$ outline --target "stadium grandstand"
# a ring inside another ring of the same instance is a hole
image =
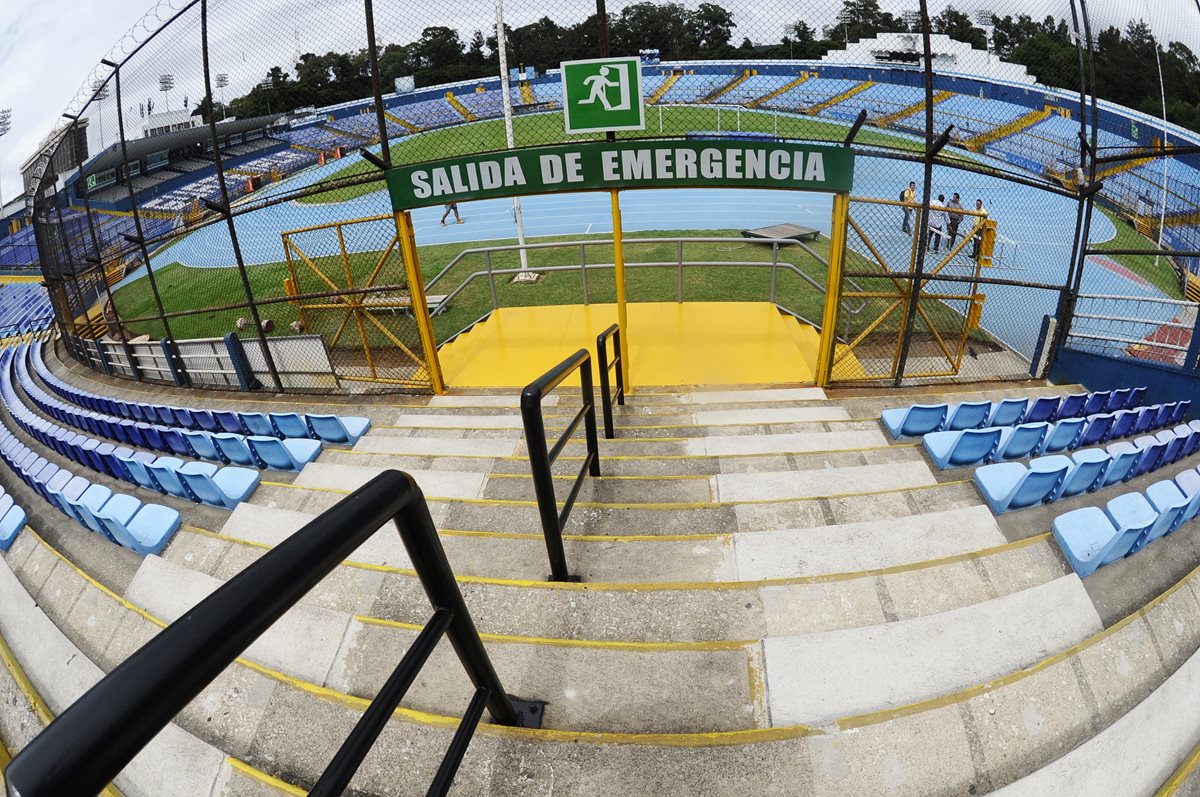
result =
[[[925,0],[898,17],[873,0],[758,7],[689,2],[421,8],[366,3],[366,13],[280,0],[257,6],[164,0],[103,60],[23,169],[28,195],[0,232],[0,780],[10,797],[357,795],[1038,795],[1181,797],[1200,793],[1200,109],[1197,60],[1169,31],[1200,30],[1200,4],[1127,9],[1003,0],[976,14]],[[170,106],[170,89],[201,99]]]

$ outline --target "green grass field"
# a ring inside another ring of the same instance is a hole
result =
[[[681,136],[693,131],[739,130],[747,132],[775,133],[786,138],[842,143],[847,133],[847,126],[808,117],[775,115],[770,112],[742,109],[739,124],[736,111],[704,107],[650,106],[647,110],[647,130],[617,136],[643,138],[649,135]],[[423,132],[397,141],[391,148],[393,163],[409,163],[505,149],[505,134],[502,120],[494,119]],[[595,140],[594,136],[564,134],[561,112],[513,117],[514,146],[522,147],[578,141]],[[864,128],[856,140],[862,144],[920,151],[922,145],[914,139]],[[334,199],[343,201],[381,189],[379,182],[338,189],[334,195],[320,194],[300,198],[298,202],[327,203]],[[374,166],[361,161],[331,175],[329,181],[377,171]]]
[[[1175,299],[1185,298],[1181,290],[1178,278],[1169,261],[1160,258],[1156,264],[1156,258],[1152,255],[1111,255],[1112,259],[1122,264],[1161,290],[1169,297]],[[1110,219],[1116,229],[1116,235],[1112,240],[1095,246],[1097,250],[1128,249],[1145,249],[1154,247],[1154,243],[1140,234],[1131,223],[1123,219],[1107,209],[1097,206],[1097,209]]]
[[[663,264],[655,267],[630,267],[627,272],[627,293],[630,301],[675,301],[678,295],[675,243],[640,244],[638,238],[727,237],[727,242],[685,244],[685,260],[768,264],[771,259],[771,248],[745,241],[736,230],[674,231],[635,233],[626,237],[625,262]],[[237,303],[245,295],[236,269],[193,268],[176,263],[156,271],[156,281],[167,313]],[[736,266],[684,268],[684,301],[769,301],[771,276],[768,268]],[[506,274],[495,277],[498,305],[504,307],[583,303],[583,286],[579,269],[546,273],[537,284],[514,284]],[[435,334],[440,343],[493,309],[487,278],[477,278],[434,319]],[[115,305],[129,332],[160,337],[164,331],[158,319],[128,320],[157,315],[149,280],[140,280],[114,292]],[[824,293],[790,269],[781,266],[776,273],[776,303],[794,313],[819,323],[824,305]],[[179,339],[221,336],[232,330],[237,316],[248,316],[247,310],[201,310],[170,319],[172,334]],[[251,267],[248,272],[252,290],[259,299],[284,296],[283,281],[290,275],[286,262]],[[461,244],[440,244],[419,247],[422,274],[428,282],[468,246]],[[476,272],[487,270],[483,255],[471,255],[458,262],[429,293],[446,295]],[[795,246],[781,251],[780,262],[790,264],[821,286],[827,281],[824,263]],[[579,266],[579,249],[574,247],[530,251],[530,267]],[[588,271],[588,300],[598,303],[616,301],[612,269],[597,269]],[[287,325],[299,318],[296,306],[288,301],[259,307],[261,316],[275,321],[275,335],[293,334]],[[308,314],[306,331],[323,334],[329,343],[346,314],[341,309]],[[361,285],[378,264],[379,253],[358,253],[347,258],[355,285]],[[312,259],[339,286],[346,286],[344,264],[338,256]],[[375,285],[402,284],[404,271],[398,255],[390,257]],[[930,311],[941,328],[961,328],[961,315],[935,302]],[[298,263],[301,294],[330,289],[305,266]],[[588,264],[612,264],[614,255],[611,243],[587,247]],[[491,263],[496,270],[519,268],[516,252],[494,253]],[[395,329],[412,323],[379,310],[376,316],[384,326]],[[872,270],[870,262],[851,251],[847,268]],[[850,319],[850,330],[858,329],[873,320],[870,309]],[[538,239],[542,242],[588,239],[603,241],[603,234]],[[341,344],[358,346],[359,332],[352,322]],[[827,257],[829,240],[822,238],[810,246],[820,258]],[[867,280],[866,290],[889,290],[891,280]],[[510,240],[470,243],[471,248],[510,245]],[[382,332],[367,325],[368,339],[382,343]],[[894,329],[896,319],[889,319],[880,330]]]

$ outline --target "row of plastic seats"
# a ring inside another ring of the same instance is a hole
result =
[[[1101,567],[1137,553],[1156,540],[1174,532],[1200,512],[1200,472],[1191,468],[1177,475],[1174,479],[1155,482],[1142,493],[1127,493],[1109,501],[1105,508],[1086,507],[1059,515],[1052,525],[1052,532],[1069,563],[1080,577],[1086,577]]]
[[[987,465],[975,470],[974,479],[988,505],[995,514],[1054,501],[1086,492],[1092,492],[1114,484],[1132,479],[1173,463],[1200,450],[1200,421],[1194,420],[1153,436],[1138,437],[1133,443],[1122,441],[1111,444],[1105,449],[1086,449],[1078,451],[1071,456],[1051,455],[1031,460],[1027,466],[1021,463],[1010,462]]]
[[[1031,402],[1028,398],[1004,399],[994,404],[990,401],[966,402],[958,404],[916,404],[903,408],[886,409],[881,414],[881,420],[894,438],[918,436],[940,431],[957,431],[1002,426],[1011,426],[1021,423],[1049,422],[1138,407],[1147,388],[1139,387],[1068,395],[1038,397]]]
[[[137,447],[160,451],[168,454],[260,468],[290,471],[298,471],[318,456],[322,446],[321,441],[306,439],[281,439],[271,436],[244,436],[240,434],[202,432],[132,421],[89,411],[81,411],[50,396],[29,376],[22,349],[18,348],[15,363],[17,382],[40,410],[63,423],[87,433],[91,433]]]
[[[156,504],[144,504],[133,496],[117,493],[48,462],[19,441],[8,429],[0,427],[0,458],[24,481],[47,501],[70,518],[108,539],[143,555],[159,553],[182,523],[177,510]]]
[[[0,552],[7,552],[15,541],[20,532],[26,526],[27,516],[25,510],[14,502],[13,497],[0,486]]]
[[[258,486],[260,479],[258,471],[242,467],[229,466],[218,469],[216,465],[203,462],[185,462],[174,457],[158,457],[148,452],[137,452],[64,429],[34,414],[21,402],[12,385],[12,350],[0,355],[0,397],[11,415],[25,431],[44,445],[86,467],[124,481],[197,503],[205,503],[229,509],[248,498]]]
[[[330,443],[353,445],[370,427],[370,420],[364,417],[290,412],[241,412],[198,409],[128,401],[98,395],[75,387],[55,376],[44,363],[40,340],[31,346],[32,363],[39,377],[59,396],[76,406],[132,421],[200,431],[276,437],[282,439],[315,439]]]
[[[996,427],[958,431],[933,432],[925,435],[922,442],[932,461],[941,469],[1018,459],[1106,443],[1111,440],[1158,429],[1177,423],[1185,417],[1190,407],[1190,400],[1095,415],[1085,418],[1064,419],[1052,424],[1046,422],[1026,423],[1013,427]]]

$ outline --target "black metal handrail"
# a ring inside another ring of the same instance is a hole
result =
[[[606,439],[613,439],[615,435],[612,407],[613,400],[620,405],[625,405],[625,390],[621,349],[621,335],[619,325],[614,323],[597,337],[596,341],[603,420]],[[610,394],[610,369],[616,368],[615,378],[616,388],[615,394]],[[613,343],[614,358],[609,362],[607,342],[610,338]]]
[[[600,476],[599,456],[595,404],[590,355],[586,349],[580,349],[522,390],[520,404],[536,499],[551,568],[551,581],[578,581],[569,573],[562,541],[562,531],[581,487],[585,472],[593,476]],[[548,451],[541,401],[574,371],[579,371],[583,405],[554,445]],[[561,511],[558,510],[552,471],[553,464],[582,420],[585,425],[587,454]]]
[[[379,528],[393,520],[413,566],[436,612],[362,717],[310,794],[340,795],[444,631],[477,690],[435,780],[443,790],[428,793],[442,795],[447,790],[485,705],[498,724],[539,727],[542,704],[515,699],[504,691],[457,586],[420,488],[407,473],[386,470],[277,546],[161,632],[70,706],[15,757],[5,773],[10,794],[26,797],[89,797],[101,791],[173,718],[249,646]]]

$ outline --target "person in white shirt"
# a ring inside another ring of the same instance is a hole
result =
[[[945,195],[939,194],[936,203],[931,202],[928,220],[929,232],[929,245],[932,252],[936,253],[940,251],[940,242],[949,223],[949,215],[945,207]]]

